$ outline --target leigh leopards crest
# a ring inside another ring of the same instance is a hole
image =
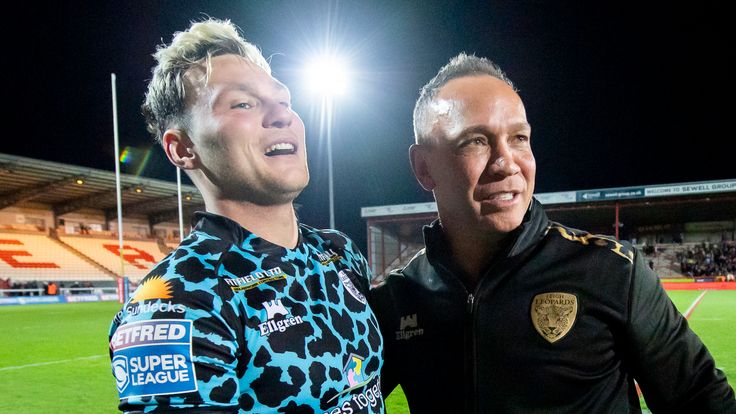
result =
[[[533,300],[531,307],[531,318],[534,326],[538,333],[551,344],[563,338],[571,329],[575,321],[578,310],[578,301],[576,296],[572,294],[560,292],[550,292],[536,295]]]

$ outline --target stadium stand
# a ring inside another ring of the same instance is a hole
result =
[[[59,236],[60,241],[85,256],[90,258],[111,272],[120,275],[121,271],[120,252],[118,239],[95,238],[80,236]],[[161,251],[157,241],[132,240],[128,239],[124,241],[122,255],[125,261],[124,266],[125,275],[133,281],[137,281],[144,277],[155,264],[165,257],[165,253]]]
[[[23,234],[0,231],[0,274],[11,277],[12,280],[24,281],[45,280],[68,281],[86,281],[111,280],[111,275],[88,261],[85,257],[81,257],[66,249],[50,237],[42,234]]]
[[[686,276],[724,276],[728,274],[736,273],[736,243],[733,241],[724,241],[721,243],[708,243],[704,242],[696,244],[685,245],[676,254],[680,267],[680,272]]]
[[[120,189],[123,218],[118,220],[116,176],[113,172],[87,168],[0,153],[0,257],[0,296],[41,295],[49,284],[58,285],[61,294],[92,292],[97,288],[110,289],[117,285],[121,270],[118,227],[122,223],[124,272],[133,285],[178,244],[180,237],[179,221],[180,201],[185,223],[184,234],[189,231],[188,222],[193,212],[204,209],[204,201],[194,185],[181,185],[181,198],[176,183],[121,173]]]

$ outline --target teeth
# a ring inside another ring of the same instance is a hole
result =
[[[497,196],[498,199],[503,201],[507,201],[512,199],[514,195],[513,193],[502,193]]]
[[[294,151],[294,145],[293,145],[289,143],[276,143],[267,148],[266,153],[267,154],[274,153],[272,152],[279,151]]]

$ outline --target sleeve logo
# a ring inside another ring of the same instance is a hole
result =
[[[192,320],[172,320],[160,319],[136,322],[120,326],[112,337],[110,346],[113,353],[112,368],[120,398],[175,394],[197,391],[197,383],[193,365],[192,348]]]
[[[363,304],[366,304],[366,299],[364,295],[357,289],[346,272],[341,270],[337,273],[340,279],[345,288],[350,294],[354,298]]]

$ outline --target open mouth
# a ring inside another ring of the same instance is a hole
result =
[[[293,144],[289,143],[281,142],[283,143],[277,143],[272,145],[265,150],[265,155],[270,157],[274,156],[285,155],[291,155],[296,152],[296,148]]]
[[[514,193],[507,192],[503,193],[497,194],[495,198],[502,201],[508,201],[513,199],[515,194]]]
[[[512,192],[502,192],[500,193],[492,194],[492,195],[486,198],[486,200],[491,201],[509,201],[513,199],[515,197],[516,193]]]

